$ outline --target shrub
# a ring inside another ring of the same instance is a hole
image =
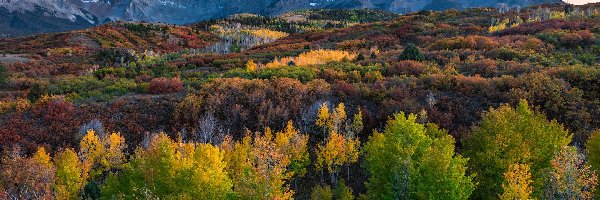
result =
[[[170,79],[162,77],[160,78],[155,78],[150,81],[148,88],[148,92],[152,94],[157,94],[172,93],[177,92],[183,89],[183,84],[179,78],[175,77]]]
[[[416,45],[412,44],[408,44],[405,48],[401,55],[399,56],[399,60],[410,60],[423,61],[425,60],[425,56],[423,55],[421,51]]]
[[[404,74],[411,75],[418,75],[424,72],[425,68],[425,64],[412,60],[405,60],[393,64],[387,68],[386,69],[386,75],[390,76],[397,75],[406,75]]]
[[[103,68],[96,71],[93,74],[96,78],[101,79],[105,77],[110,75],[114,77],[118,77],[120,78],[125,76],[126,69],[124,68],[119,68],[109,67],[107,68]]]
[[[2,64],[0,62],[0,87],[4,87],[2,86],[5,85],[8,81],[8,73],[6,67]]]
[[[112,95],[122,95],[128,92],[133,91],[137,88],[137,84],[132,80],[124,79],[119,79],[115,81],[115,82],[103,89],[103,93],[104,93]]]

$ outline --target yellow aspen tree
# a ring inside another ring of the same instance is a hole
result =
[[[257,69],[257,65],[254,61],[250,59],[251,60],[248,60],[245,66],[247,71],[256,71]]]
[[[346,153],[348,164],[357,162],[360,151],[359,149],[360,147],[360,141],[357,137],[357,134],[361,132],[363,130],[362,113],[362,112],[359,108],[357,112],[353,117],[353,120],[350,126],[349,130],[346,130],[346,141],[347,139],[346,148]],[[349,179],[349,174],[348,177]]]
[[[234,178],[234,188],[241,188],[237,185],[238,183],[236,177],[242,177],[245,171],[251,167],[250,158],[250,151],[252,147],[251,141],[252,137],[249,135],[247,135],[239,141],[235,142],[230,136],[226,136],[222,144],[221,143],[221,148],[224,152],[224,159],[227,164],[228,162],[227,170],[230,175]]]
[[[358,158],[360,153],[360,142],[359,138],[346,138],[346,142],[344,151],[345,155],[346,158],[344,159],[347,171],[347,178],[350,179],[350,164],[358,162]]]
[[[532,198],[530,196],[533,191],[531,184],[533,181],[530,179],[532,178],[528,164],[523,164],[515,163],[517,164],[512,164],[508,167],[508,171],[504,173],[504,181],[502,185],[503,192],[500,196],[500,199],[505,200],[527,200]]]
[[[283,32],[279,31],[275,31],[267,29],[256,29],[254,30],[249,30],[249,33],[257,37],[267,38],[273,40],[285,37],[286,37],[290,34]]]
[[[329,131],[331,131],[332,123],[332,122],[329,109],[327,105],[327,103],[323,103],[319,109],[317,114],[317,118],[314,124],[323,129],[323,140],[325,140]]]
[[[95,133],[95,131],[90,129],[85,136],[81,139],[80,144],[79,157],[81,158],[83,170],[89,174],[93,178],[101,174],[103,169],[98,168],[101,166],[95,165],[105,161],[101,161],[104,157],[106,151],[104,147],[104,143],[100,139]]]
[[[345,164],[347,159],[345,151],[346,149],[346,141],[345,137],[337,133],[332,132],[327,139],[326,143],[318,145],[317,150],[317,156],[316,165],[317,169],[326,169],[330,176],[330,182],[335,183],[336,179],[336,175],[339,170],[339,166]]]
[[[347,116],[345,109],[345,107],[343,103],[339,103],[331,115],[332,126],[330,131],[339,133],[340,132],[342,131],[345,125],[346,120]]]
[[[277,133],[275,137],[275,142],[278,148],[283,154],[290,155],[290,163],[287,169],[288,172],[293,179],[295,190],[297,187],[297,179],[303,177],[306,173],[306,167],[310,164],[310,160],[308,151],[307,147],[308,141],[308,136],[300,133],[293,125],[293,121],[288,121],[286,128],[282,131]]]
[[[363,121],[362,110],[359,108],[357,112],[354,114],[352,123],[350,126],[350,131],[347,132],[353,135],[353,137],[357,136],[360,132],[362,132],[364,125],[363,126]]]
[[[209,199],[226,199],[231,192],[233,184],[225,169],[227,164],[223,161],[224,157],[223,151],[216,147],[210,144],[197,144],[194,152],[194,166],[190,169],[194,170],[194,182],[197,184],[199,197]]]
[[[48,168],[52,168],[53,166],[50,155],[47,153],[44,147],[39,147],[36,152],[32,157],[31,160],[35,163]]]
[[[252,134],[247,130],[246,136],[237,142],[229,135],[225,137],[220,147],[224,154],[224,160],[227,164],[226,170],[232,179],[233,183],[233,187],[236,193],[241,196],[250,196],[256,192],[253,187],[257,181],[256,178],[256,174],[253,167],[253,159],[251,158],[252,142]]]
[[[345,60],[350,60],[354,59],[358,55],[350,53],[346,51],[334,50],[330,50],[318,49],[320,50],[315,50],[303,53],[295,57],[285,57],[280,59],[276,59],[272,62],[266,64],[266,68],[273,68],[286,66],[291,60],[298,66],[325,64],[331,62],[337,62]]]
[[[224,159],[228,164],[227,171],[232,176],[235,192],[243,199],[291,199],[294,192],[289,186],[289,181],[294,177],[298,177],[303,176],[306,172],[306,167],[309,163],[308,151],[307,149],[308,137],[302,134],[293,127],[291,120],[282,131],[275,133],[268,127],[263,133],[255,133],[253,134],[248,131],[245,137],[241,141],[233,142],[230,136],[226,137],[220,148],[224,151]]]
[[[39,147],[34,155],[29,159],[30,167],[34,167],[34,173],[37,177],[36,183],[32,183],[39,186],[35,189],[38,191],[42,191],[42,192],[34,196],[40,199],[50,199],[52,195],[52,184],[55,180],[56,174],[55,176],[56,171],[54,166],[52,163],[50,155],[46,151],[44,147]]]
[[[315,123],[317,126],[326,128],[329,126],[330,122],[330,116],[329,109],[327,105],[327,103],[323,103],[319,108],[317,118]]]
[[[350,164],[358,162],[360,142],[356,137],[356,133],[362,131],[362,113],[359,109],[353,118],[352,124],[347,122],[347,115],[344,103],[339,103],[331,113],[325,103],[319,108],[316,124],[318,126],[323,127],[325,132],[323,144],[318,146],[317,151],[317,168],[321,170],[323,176],[323,169],[327,169],[332,183],[336,182],[336,177],[340,166],[345,165],[347,170],[347,176],[350,177]]]
[[[120,176],[111,175],[105,182],[102,192],[102,196],[108,199],[136,199],[140,198],[163,199],[226,199],[232,196],[232,183],[225,169],[224,154],[220,149],[209,144],[201,144],[177,142],[172,140],[165,133],[161,133],[151,139],[148,148],[138,148],[130,162],[124,165]]]
[[[103,142],[105,148],[105,152],[103,155],[104,158],[101,160],[102,164],[105,169],[110,169],[114,168],[119,169],[123,164],[126,160],[125,156],[123,152],[127,147],[125,142],[125,138],[119,133],[114,133],[114,132],[104,137]]]
[[[254,158],[255,162],[254,165],[259,185],[257,189],[258,195],[267,199],[291,199],[293,192],[289,188],[285,186],[285,181],[291,177],[286,173],[286,169],[290,161],[290,155],[287,155],[278,150],[271,134],[271,130],[267,128],[264,135],[255,134],[251,154],[251,158]]]

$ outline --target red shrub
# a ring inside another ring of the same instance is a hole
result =
[[[15,145],[23,147],[26,152],[32,152],[40,145],[48,145],[53,150],[66,147],[75,147],[79,139],[77,136],[77,131],[81,123],[79,118],[76,115],[76,110],[73,104],[59,97],[50,97],[44,96],[27,110],[23,112],[14,113],[4,122],[0,123],[0,150],[6,150],[6,148],[11,148]]]
[[[550,19],[552,20],[547,20],[528,23],[521,24],[520,26],[508,28],[498,33],[500,35],[530,35],[535,34],[542,31],[551,29],[572,30],[581,30],[590,29],[593,25],[593,23],[587,22],[583,20],[579,20],[573,21],[574,20],[554,19]]]
[[[400,61],[391,65],[387,70],[387,74],[388,76],[399,75],[414,75],[416,76],[423,73],[424,72],[426,67],[424,64],[417,61],[411,60],[406,60],[404,61]]]
[[[172,93],[180,91],[183,89],[183,84],[178,77],[175,77],[170,79],[161,77],[162,78],[155,78],[150,81],[148,89],[149,93],[153,94],[157,94]]]
[[[561,41],[564,46],[576,46],[581,45],[592,44],[595,40],[594,34],[589,31],[589,30],[586,30],[582,31],[574,32],[566,34],[561,37]]]

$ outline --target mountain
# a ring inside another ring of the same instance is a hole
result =
[[[399,13],[406,13],[425,9],[430,10],[461,9],[473,7],[486,7],[503,6],[518,7],[550,3],[558,3],[563,1],[557,0],[255,0],[251,1],[237,0],[0,0],[0,14],[7,17],[0,18],[1,37],[10,37],[43,32],[52,32],[83,28],[117,20],[134,21],[161,22],[175,24],[186,24],[208,19],[220,18],[239,13],[251,13],[270,16],[277,15],[293,10],[308,9],[319,9],[324,8],[331,9],[366,8],[379,9]]]
[[[0,20],[0,37],[7,37],[48,32],[54,32],[85,28],[97,24],[97,17],[71,2],[60,0],[0,0],[0,16],[3,16]]]

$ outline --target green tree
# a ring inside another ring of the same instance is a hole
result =
[[[153,138],[146,149],[138,148],[130,162],[125,164],[121,173],[111,175],[102,187],[102,198],[109,199],[121,198],[128,199],[152,198],[167,199],[226,199],[232,195],[232,183],[225,170],[226,164],[223,160],[223,153],[220,149],[209,144],[198,144],[173,142],[166,134],[162,133]]]
[[[333,195],[334,199],[339,200],[353,200],[355,199],[352,189],[346,185],[344,181],[340,181],[334,189],[333,191]]]
[[[587,155],[589,165],[591,165],[591,169],[595,171],[596,174],[599,174],[600,170],[600,130],[596,130],[596,131],[592,133],[586,144]],[[595,196],[600,196],[600,190],[596,190],[596,192]]]
[[[66,149],[56,154],[54,158],[54,164],[56,168],[56,179],[54,187],[55,194],[57,199],[77,199],[81,190],[86,183],[87,175],[83,166],[76,153],[73,149]]]
[[[333,198],[333,194],[330,186],[329,185],[323,186],[317,185],[312,189],[311,196],[310,200],[332,200]]]
[[[503,105],[484,114],[480,125],[473,128],[471,135],[464,140],[464,155],[470,158],[469,166],[473,173],[477,174],[476,180],[479,184],[474,194],[476,199],[497,199],[502,191],[501,185],[504,179],[503,174],[508,171],[509,165],[516,163],[529,164],[533,178],[534,196],[540,195],[539,190],[541,186],[543,175],[542,170],[550,166],[550,161],[560,148],[570,143],[571,137],[567,130],[561,125],[555,121],[548,121],[544,115],[531,110],[527,102],[523,99],[515,109],[507,105]]]
[[[416,122],[416,116],[411,114],[407,118],[403,113],[394,115],[393,119],[389,120],[383,133],[375,132],[364,147],[365,153],[365,166],[370,176],[366,183],[368,199],[467,199],[474,190],[475,185],[472,181],[473,176],[466,175],[466,166],[468,159],[454,154],[454,139],[445,131],[432,124],[423,125]]]
[[[409,44],[407,44],[404,50],[400,56],[399,55],[399,60],[409,60],[424,61],[425,59],[425,57],[419,48],[415,45],[411,43]]]
[[[344,181],[342,181],[332,190],[330,186],[328,185],[323,186],[319,185],[315,186],[312,190],[310,199],[315,200],[333,200],[331,199],[340,200],[354,200],[355,198],[352,192],[352,188],[347,187]]]

